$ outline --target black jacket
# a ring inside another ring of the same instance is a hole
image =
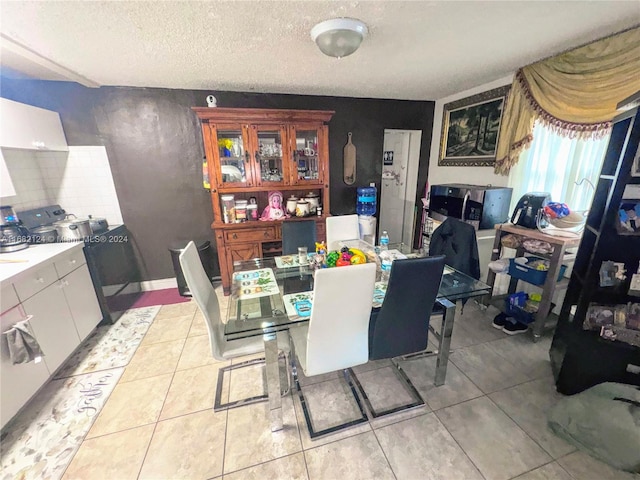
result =
[[[449,217],[434,231],[430,241],[429,252],[429,256],[438,255],[446,255],[446,264],[478,280],[480,279],[480,272],[479,257],[475,230],[473,226],[453,218]]]

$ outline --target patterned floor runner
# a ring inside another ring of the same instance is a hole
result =
[[[159,310],[160,306],[128,310],[114,325],[99,327],[67,361],[53,380],[49,382],[3,431],[1,440],[1,480],[60,479],[108,398]]]

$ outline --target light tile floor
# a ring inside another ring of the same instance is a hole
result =
[[[309,437],[298,396],[283,397],[285,429],[271,434],[266,403],[215,413],[212,408],[218,368],[226,363],[215,362],[210,355],[206,325],[194,302],[163,307],[65,473],[63,479],[267,479],[403,479],[572,480],[637,479],[589,457],[553,435],[546,426],[545,412],[561,397],[555,391],[548,358],[550,336],[534,344],[528,335],[508,336],[490,326],[495,310],[482,311],[470,301],[457,317],[446,385],[434,387],[435,357],[406,361],[404,367],[428,405],[371,421],[342,432],[312,441]],[[315,378],[300,378],[317,426],[323,427],[355,412],[336,373]],[[387,408],[404,395],[390,371],[388,362],[372,362],[355,370],[377,408]],[[233,398],[254,394],[264,388],[264,374],[258,367],[250,371],[232,372],[224,394]],[[223,310],[227,299],[221,297]]]

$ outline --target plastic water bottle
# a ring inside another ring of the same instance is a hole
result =
[[[380,237],[379,243],[380,249],[381,251],[385,251],[388,250],[389,241],[389,237],[387,231],[383,231]]]
[[[377,189],[373,183],[368,187],[361,187],[357,188],[357,198],[356,211],[358,215],[374,216],[376,214],[377,204]]]
[[[380,253],[381,269],[381,276],[380,281],[385,283],[389,281],[390,274],[392,265],[392,259],[388,251],[383,251]]]

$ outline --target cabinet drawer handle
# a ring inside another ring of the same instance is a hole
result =
[[[266,231],[264,233],[264,237],[267,238],[271,235],[268,234],[270,233]]]
[[[238,239],[237,234],[234,233],[232,236],[233,239],[237,239],[237,237]]]
[[[35,279],[35,282],[40,283],[44,283],[44,279],[45,278],[39,277]]]
[[[245,162],[249,162],[250,160],[250,155],[248,151],[245,151]]]
[[[77,260],[75,259],[73,259],[68,262],[72,265],[73,265],[77,263]]]

